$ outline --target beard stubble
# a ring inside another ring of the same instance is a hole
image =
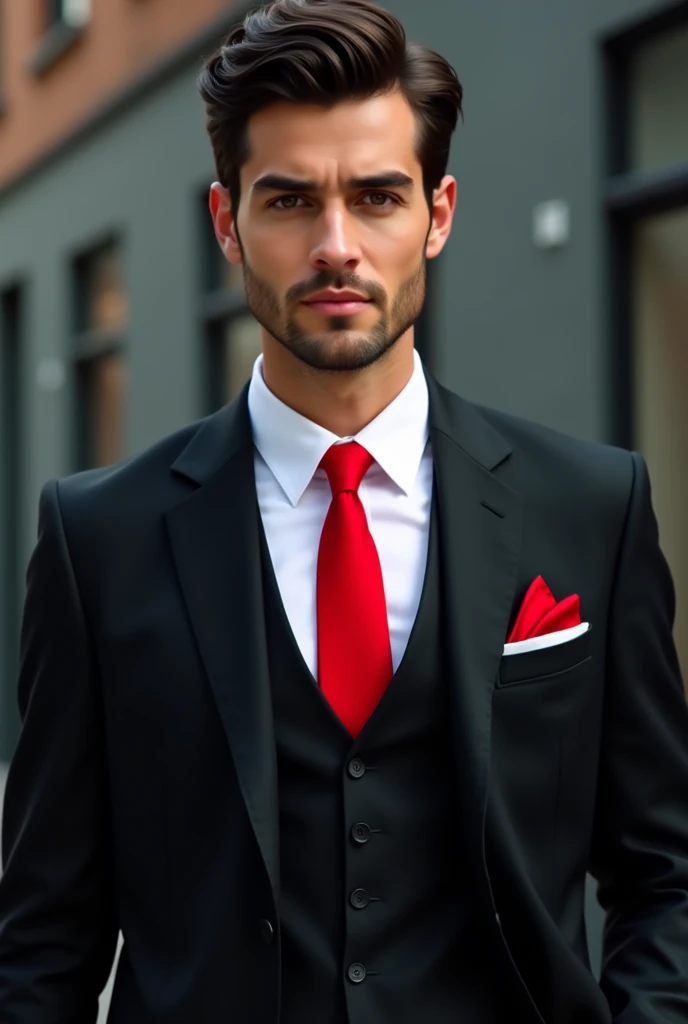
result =
[[[367,295],[382,311],[379,319],[373,328],[364,332],[351,328],[352,317],[332,316],[328,318],[327,332],[320,335],[306,334],[292,315],[285,319],[277,294],[267,282],[255,273],[245,257],[242,246],[244,284],[249,310],[261,326],[280,344],[304,364],[315,370],[327,372],[347,372],[365,369],[382,358],[418,319],[422,311],[426,296],[427,262],[424,255],[417,270],[401,284],[389,313],[385,312],[387,304],[384,288],[372,286],[350,274],[323,273],[312,284],[296,286],[288,295],[285,303],[290,305],[316,291],[329,287],[339,289],[350,288]]]

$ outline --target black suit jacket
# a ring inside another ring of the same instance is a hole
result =
[[[258,519],[246,388],[233,403],[121,465],[46,483],[41,496],[38,541],[28,569],[19,687],[22,732],[8,778],[3,823],[4,874],[0,883],[0,1021],[4,1024],[92,1024],[121,928],[125,941],[109,1017],[116,1024],[276,1023],[279,991],[279,839],[276,764],[258,560]],[[444,579],[444,615],[450,627],[449,680],[457,712],[453,721],[463,843],[471,870],[466,880],[493,926],[496,981],[506,972],[522,988],[533,1022],[688,1023],[688,715],[672,638],[675,592],[658,540],[645,463],[638,454],[568,438],[541,426],[468,403],[428,377]],[[502,648],[528,585],[541,573],[558,600],[577,592],[590,633],[549,650],[502,658]],[[583,919],[584,875],[593,872],[608,914],[601,985],[589,973]]]

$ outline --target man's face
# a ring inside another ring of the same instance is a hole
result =
[[[401,93],[339,104],[328,110],[311,105],[276,104],[253,116],[248,125],[249,160],[241,169],[241,197],[236,223],[230,227],[223,251],[232,262],[242,262],[248,306],[268,335],[308,366],[323,370],[357,370],[374,363],[410,329],[421,312],[425,297],[426,257],[440,251],[445,239],[428,246],[432,220],[423,191],[422,170],[415,153],[416,122],[412,111]],[[359,292],[362,302],[333,304],[308,302],[323,289]]]

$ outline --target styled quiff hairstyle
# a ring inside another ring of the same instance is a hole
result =
[[[417,123],[416,153],[423,170],[423,189],[430,208],[433,194],[447,171],[451,138],[462,110],[463,89],[453,68],[442,56],[424,46],[407,43],[403,26],[393,15],[370,0],[277,0],[252,10],[228,34],[219,49],[206,61],[196,81],[206,108],[206,128],[212,145],[218,181],[228,189],[233,211],[238,211],[240,192],[240,167],[249,160],[247,125],[251,116],[272,104],[285,101],[300,104],[316,104],[329,108],[340,102],[367,99],[399,90],[413,109]]]

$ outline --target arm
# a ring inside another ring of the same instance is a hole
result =
[[[601,744],[600,776],[590,870],[599,882],[598,899],[607,912],[600,983],[617,1024],[688,1024],[688,712],[672,635],[675,607],[673,581],[659,545],[646,464],[638,454],[632,453],[634,477],[612,596],[609,627],[605,721]]]
[[[98,1011],[98,997],[107,980],[114,956],[117,934],[114,901],[103,717],[93,656],[61,517],[58,484],[54,480],[45,485],[40,500],[38,542],[29,563],[21,642],[21,657],[18,691],[22,730],[8,776],[4,808],[2,844],[4,874],[0,880],[0,1020],[5,1024],[94,1024]]]

